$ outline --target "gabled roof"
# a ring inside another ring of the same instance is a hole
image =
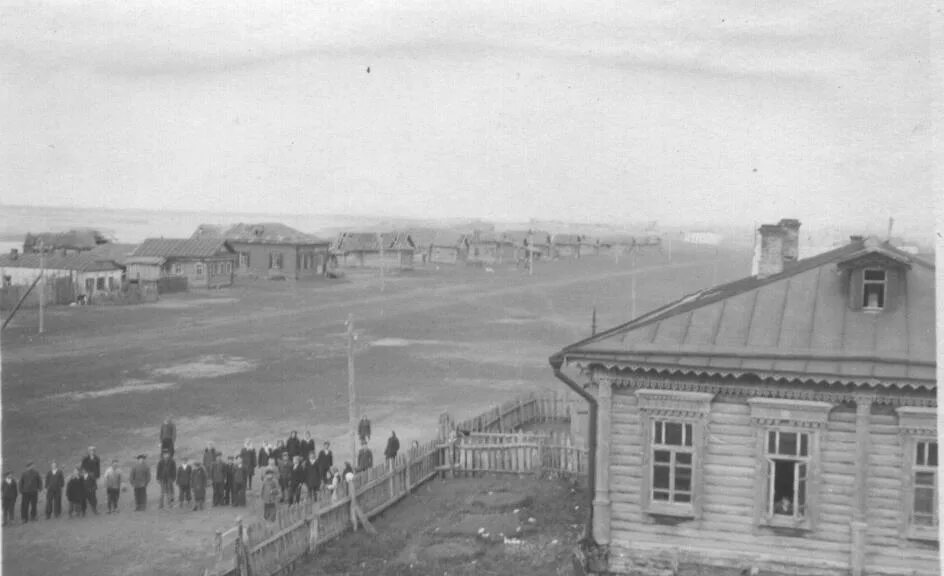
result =
[[[84,251],[79,253],[64,255],[53,253],[45,255],[45,263],[41,259],[42,255],[38,253],[21,254],[15,260],[8,254],[0,255],[0,268],[20,268],[40,270],[44,267],[49,270],[70,270],[80,272],[109,271],[123,269],[120,265],[108,259],[103,258],[88,251]]]
[[[414,246],[418,248],[426,248],[430,246],[440,231],[430,228],[414,228],[405,231],[404,233],[412,240]]]
[[[224,231],[221,226],[210,224],[200,224],[191,236],[191,238],[223,238]]]
[[[455,248],[467,241],[467,235],[458,232],[446,230],[442,230],[437,232],[431,243],[431,246]]]
[[[548,232],[539,230],[515,230],[513,231],[507,231],[503,233],[504,239],[508,242],[517,246],[525,246],[528,242],[530,238],[534,246],[546,246],[550,244],[550,235]]]
[[[75,229],[64,232],[52,233],[27,234],[24,240],[23,252],[30,252],[39,249],[39,244],[43,244],[45,250],[63,249],[82,250],[89,250],[108,241],[100,232],[90,229]]]
[[[142,242],[134,252],[132,256],[154,256],[166,258],[202,258],[211,257],[223,252],[231,252],[222,239],[214,238],[167,239],[163,238],[150,238]]]
[[[98,260],[108,260],[123,265],[127,259],[131,256],[137,247],[137,244],[107,243],[98,246],[90,251]]]
[[[876,315],[851,309],[847,304],[848,287],[839,265],[872,254],[894,256],[895,261],[908,256],[887,244],[872,245],[859,241],[801,261],[781,273],[765,278],[749,277],[692,294],[628,322],[562,349],[561,353],[569,362],[677,374],[728,376],[754,374],[767,378],[831,383],[932,388],[936,386],[934,267],[922,261],[912,260],[896,304]]]
[[[362,251],[373,252],[380,252],[378,237],[382,238],[384,249],[398,251],[414,249],[407,234],[395,232],[381,233],[366,233],[344,232],[339,235],[334,245],[333,249],[342,253]]]
[[[497,243],[498,244],[508,243],[508,240],[501,234],[491,231],[475,230],[470,238],[470,243],[475,244]]]
[[[576,234],[556,234],[553,238],[553,243],[556,245],[579,245],[581,242],[581,236]]]
[[[299,231],[281,223],[239,223],[229,228],[223,235],[226,240],[234,242],[258,244],[301,245],[328,244],[328,241]]]

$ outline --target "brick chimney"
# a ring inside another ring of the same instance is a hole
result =
[[[760,226],[759,231],[761,238],[759,259],[757,269],[757,277],[764,278],[783,272],[783,250],[786,233],[785,229],[778,224],[767,224]]]
[[[781,219],[779,225],[784,231],[782,254],[783,266],[784,269],[788,268],[795,264],[799,259],[799,236],[798,232],[801,225],[800,221],[795,219]]]

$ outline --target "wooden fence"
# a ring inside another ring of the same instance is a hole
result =
[[[394,462],[384,462],[355,475],[351,482],[340,484],[335,492],[323,487],[315,500],[305,500],[293,506],[280,506],[275,521],[258,520],[245,524],[241,521],[227,531],[217,532],[214,545],[215,566],[203,573],[219,576],[239,575],[272,576],[290,572],[299,560],[316,552],[317,546],[332,540],[388,509],[419,486],[439,474],[462,475],[485,473],[541,474],[548,473],[586,474],[586,450],[575,445],[568,432],[528,432],[514,431],[522,427],[542,423],[567,422],[573,410],[574,395],[560,394],[541,396],[531,394],[508,402],[456,424],[448,414],[441,415],[438,437],[400,454]],[[258,518],[262,511],[258,501],[252,501],[247,513]]]

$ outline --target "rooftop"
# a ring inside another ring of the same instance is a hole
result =
[[[258,244],[303,244],[307,245],[316,244],[326,244],[330,242],[299,231],[281,223],[238,223],[227,230],[222,236],[228,241]]]
[[[70,270],[80,272],[86,272],[119,270],[123,267],[113,261],[87,251],[66,255],[53,253],[45,255],[45,262],[42,261],[42,255],[38,253],[21,254],[14,260],[10,254],[0,255],[0,268],[16,268],[39,269],[43,268],[51,270]]]
[[[131,256],[135,257],[150,256],[169,258],[198,258],[211,257],[221,252],[228,252],[222,239],[214,238],[169,239],[161,238],[149,238],[140,244]]]

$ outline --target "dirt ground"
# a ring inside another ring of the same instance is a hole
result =
[[[349,576],[437,576],[488,575],[545,576],[572,574],[572,548],[582,532],[586,516],[586,494],[583,488],[566,479],[545,479],[511,476],[487,476],[430,481],[373,522],[379,534],[371,535],[363,531],[348,534],[321,547],[312,559],[298,567],[296,574],[309,575],[331,574]],[[504,494],[527,495],[531,502],[511,510],[488,510],[474,503],[476,498]]]
[[[52,459],[67,467],[76,465],[89,445],[95,445],[104,462],[117,457],[126,473],[137,453],[148,452],[152,466],[157,456],[159,424],[166,415],[177,422],[179,456],[198,457],[208,441],[232,454],[249,438],[255,443],[285,438],[291,430],[310,431],[317,442],[332,441],[336,462],[350,458],[346,424],[348,402],[344,320],[353,313],[358,334],[356,369],[359,409],[373,421],[372,448],[378,452],[393,429],[403,444],[432,437],[442,411],[463,419],[524,392],[562,389],[547,365],[548,356],[563,346],[589,335],[593,307],[600,329],[628,320],[630,280],[635,275],[638,313],[713,283],[747,274],[750,254],[723,254],[714,267],[714,249],[699,252],[675,250],[671,264],[658,251],[644,254],[633,269],[628,259],[592,258],[538,264],[532,277],[507,265],[491,272],[467,267],[430,267],[387,277],[382,290],[377,274],[353,274],[341,281],[283,282],[241,282],[227,289],[168,296],[154,304],[120,307],[59,307],[47,311],[45,336],[37,335],[37,311],[22,311],[2,334],[2,466],[18,476],[29,459],[44,473]],[[204,559],[215,529],[230,527],[238,512],[230,510],[156,512],[157,489],[151,486],[151,511],[137,515],[129,510],[130,492],[124,496],[120,515],[12,526],[3,530],[3,569],[18,575],[59,573],[66,565],[74,576],[106,574],[190,574]]]

